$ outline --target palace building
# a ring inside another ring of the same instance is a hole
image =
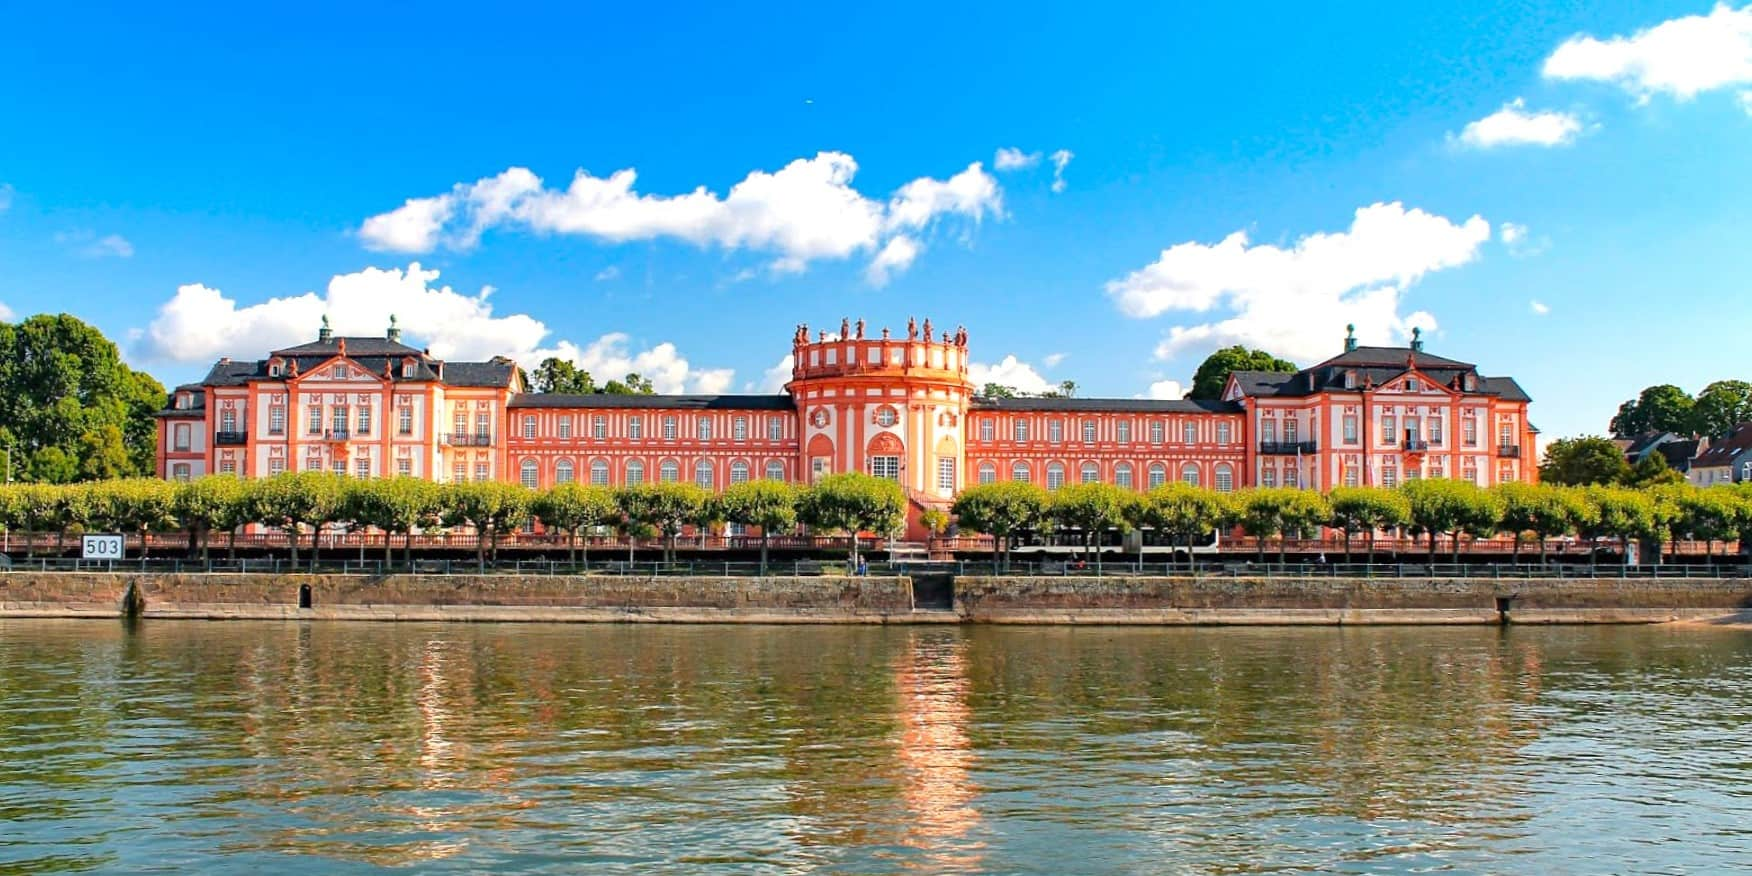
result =
[[[221,359],[201,382],[177,387],[159,418],[159,475],[180,480],[215,472],[249,477],[318,469],[361,477],[411,476],[443,481],[503,479],[538,488],[571,481],[613,486],[686,479],[713,490],[756,477],[808,482],[832,472],[859,471],[899,481],[917,512],[947,505],[969,484],[1027,480],[1048,488],[1097,480],[1141,491],[1174,479],[1225,491],[1247,486],[1393,485],[1421,477],[1449,477],[1485,484],[1536,478],[1528,398],[1512,378],[1480,376],[1475,365],[1426,353],[1416,331],[1409,347],[1360,347],[1349,333],[1341,354],[1297,373],[1236,372],[1217,401],[980,397],[969,379],[968,333],[909,322],[903,337],[844,321],[835,335],[798,326],[792,338],[793,374],[782,395],[569,395],[529,393],[513,361],[445,362],[402,342],[393,318],[384,337],[335,337],[325,323],[316,340],[246,362]]]

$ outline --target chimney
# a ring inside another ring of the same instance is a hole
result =
[[[401,338],[401,332],[398,326],[396,316],[392,313],[389,318],[389,326],[386,335],[387,340],[394,343],[399,343]]]
[[[324,343],[331,341],[333,337],[329,322],[329,317],[325,314],[322,318],[321,328],[319,329],[318,341]]]
[[[1421,328],[1413,327],[1412,332],[1412,339],[1410,345],[1410,349],[1414,352],[1421,352],[1423,349],[1423,343],[1421,339]]]
[[[1354,334],[1355,329],[1354,324],[1347,324],[1347,334],[1344,341],[1344,352],[1350,352],[1356,349],[1357,343]]]

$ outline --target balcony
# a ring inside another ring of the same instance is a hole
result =
[[[221,430],[214,433],[214,443],[218,446],[235,446],[247,444],[247,431]]]
[[[493,445],[491,433],[450,433],[445,436],[445,443],[451,446],[468,447],[488,447]]]
[[[1288,442],[1262,441],[1259,445],[1259,452],[1263,455],[1282,455],[1311,454],[1317,451],[1317,442],[1313,441]]]
[[[324,440],[333,442],[338,441],[346,441],[349,437],[349,431],[342,429],[332,429],[324,432]]]
[[[1406,452],[1427,452],[1429,449],[1429,444],[1427,440],[1407,438],[1403,443],[1402,450]]]
[[[1520,454],[1520,446],[1506,444],[1498,446],[1498,456],[1505,458],[1519,458]]]

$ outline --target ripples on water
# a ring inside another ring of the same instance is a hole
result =
[[[107,871],[341,873],[397,866],[422,872],[680,870],[791,872],[1716,872],[1752,859],[1751,766],[1744,728],[1752,708],[1752,635],[1732,630],[1652,628],[1494,629],[1002,629],[319,624],[0,621],[0,872]]]

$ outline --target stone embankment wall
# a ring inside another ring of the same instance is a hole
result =
[[[448,575],[391,576],[214,574],[30,573],[0,574],[0,617],[122,616],[132,593],[137,595],[139,615],[146,618],[575,621],[883,623],[912,613],[911,579],[903,577],[683,577]]]
[[[1752,607],[1752,579],[1564,579],[1152,577],[961,577],[955,581],[955,606],[968,621],[992,623],[1121,624],[1328,624],[1639,623],[1719,617]]]

